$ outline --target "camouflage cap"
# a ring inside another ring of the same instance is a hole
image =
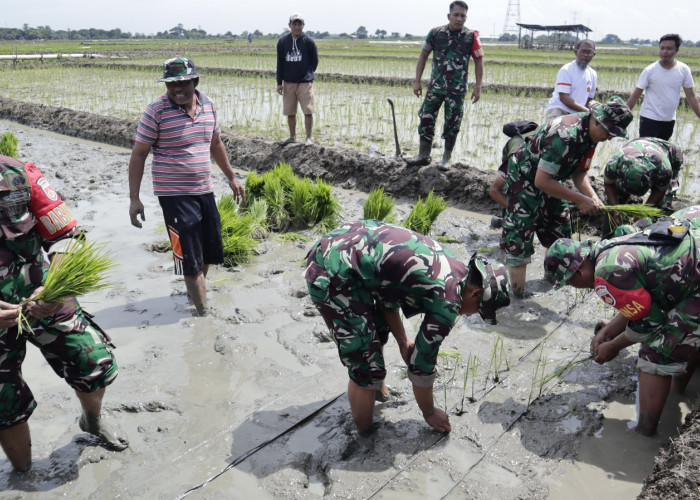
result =
[[[200,76],[197,72],[194,62],[190,59],[185,57],[177,56],[168,60],[163,63],[163,76],[155,81],[160,82],[170,82],[181,81],[199,78]]]
[[[545,273],[552,278],[555,290],[560,288],[566,284],[583,263],[586,256],[591,252],[593,245],[593,240],[577,241],[567,238],[558,238],[550,247],[547,252],[544,262]]]
[[[0,211],[0,236],[12,239],[27,233],[36,225],[37,220],[30,210],[31,194],[31,187],[29,179],[25,171],[24,163],[14,158],[6,156],[0,156]]]
[[[627,133],[626,128],[631,122],[633,118],[631,111],[623,99],[618,96],[613,96],[605,103],[595,105],[591,109],[591,114],[608,132],[611,136],[627,138]]]
[[[622,162],[616,184],[617,188],[626,193],[637,196],[643,196],[650,188],[650,174],[655,168],[654,164],[645,156],[638,156],[640,157],[625,158]]]
[[[291,24],[295,21],[301,21],[303,25],[305,22],[304,18],[302,14],[298,12],[296,12],[291,15],[289,19],[289,24]]]
[[[469,262],[469,270],[475,269],[481,274],[482,280],[482,292],[480,300],[479,311],[480,316],[486,321],[491,324],[497,324],[496,315],[497,310],[510,304],[510,298],[511,288],[506,267],[498,262],[491,263],[474,253]]]

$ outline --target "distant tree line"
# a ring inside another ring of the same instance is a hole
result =
[[[604,44],[611,44],[615,45],[619,44],[642,45],[658,45],[658,39],[647,39],[633,38],[626,42],[622,40],[616,34],[607,34],[597,42]],[[562,41],[575,41],[576,37],[569,33],[565,33],[558,35],[551,34],[549,35],[539,35],[533,39],[537,42],[544,42],[556,39]],[[516,42],[518,39],[518,35],[511,33],[503,33],[498,37],[498,41],[509,42]],[[684,40],[682,45],[689,47],[700,47],[700,41],[696,42],[688,40]],[[525,40],[529,40],[529,35],[524,35]]]
[[[187,29],[181,23],[174,27],[154,34],[133,33],[117,28],[110,30],[92,28],[71,30],[70,28],[63,30],[54,30],[49,26],[30,27],[27,23],[20,28],[0,28],[0,40],[12,40],[16,41],[25,40],[84,40],[107,39],[176,39],[247,38],[250,32],[254,38],[277,38],[290,32],[286,27],[279,33],[273,33],[263,34],[260,30],[244,31],[238,35],[228,31],[223,34],[210,34],[201,28]],[[351,34],[343,33],[333,36],[362,39],[373,37],[398,39],[402,37],[400,33],[392,32],[389,36],[386,30],[378,29],[371,36],[365,26],[361,26]],[[305,30],[306,34],[317,39],[328,38],[332,36],[328,31],[317,31]],[[413,35],[405,34],[403,38],[410,39]]]

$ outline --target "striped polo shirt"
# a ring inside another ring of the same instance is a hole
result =
[[[195,117],[191,118],[182,107],[176,104],[165,94],[146,108],[139,123],[135,140],[141,143],[151,146],[153,152],[152,165],[152,175],[155,196],[198,195],[213,192],[213,183],[211,177],[211,154],[210,150],[212,137],[220,133],[214,104],[204,93],[194,90],[197,101]]]

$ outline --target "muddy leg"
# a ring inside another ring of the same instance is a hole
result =
[[[524,298],[524,293],[526,277],[526,272],[527,266],[523,264],[522,266],[508,267],[508,271],[511,285],[513,293],[516,298]]]
[[[102,400],[106,389],[102,388],[90,393],[75,391],[77,396],[80,401],[83,411],[79,421],[79,425],[80,429],[91,434],[96,436],[102,440],[104,445],[109,449],[116,451],[122,451],[128,447],[128,440],[115,436],[101,417]]]
[[[205,273],[202,272],[196,275],[185,275],[184,278],[188,294],[190,298],[195,306],[197,312],[200,316],[204,316],[206,313],[206,284]]]
[[[655,375],[640,371],[639,376],[639,419],[635,431],[645,436],[650,436],[656,433],[657,427],[670,389],[671,381],[671,377],[667,376]]]
[[[356,425],[358,433],[361,435],[371,431],[372,427],[373,414],[375,402],[375,390],[361,387],[351,380],[348,382],[348,396],[351,408],[353,419]]]
[[[31,466],[31,444],[29,426],[27,422],[24,422],[0,431],[0,444],[7,457],[16,471],[25,472],[29,470]]]
[[[685,374],[679,375],[674,376],[672,381],[671,390],[676,393],[683,394],[688,383],[692,377],[694,372],[697,367],[700,360],[700,351],[698,351],[691,358],[688,362]]]

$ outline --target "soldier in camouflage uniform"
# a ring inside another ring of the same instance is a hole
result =
[[[81,233],[65,205],[36,166],[5,156],[0,156],[0,290],[0,444],[16,471],[27,471],[31,464],[31,448],[28,421],[37,404],[22,375],[21,367],[28,342],[38,347],[48,363],[75,391],[83,410],[79,423],[81,429],[98,437],[107,448],[120,451],[128,446],[126,440],[116,437],[99,417],[106,386],[113,383],[119,369],[112,353],[113,346],[109,338],[73,298],[67,303],[27,302],[23,307],[34,333],[25,330],[19,336],[17,326],[20,303],[41,291],[49,265],[47,258],[60,258],[74,241],[83,239]]]
[[[506,193],[508,205],[503,223],[500,246],[505,252],[512,287],[515,295],[520,297],[524,295],[526,268],[534,251],[533,239],[536,233],[543,246],[548,247],[557,238],[570,236],[572,231],[568,201],[575,202],[582,213],[594,213],[604,205],[592,188],[587,174],[592,156],[598,143],[617,136],[626,137],[626,128],[632,120],[632,114],[622,99],[616,96],[606,103],[594,106],[589,113],[577,113],[563,116],[541,126],[509,159],[506,182]],[[572,179],[579,192],[570,189],[561,183],[568,178]]]
[[[604,302],[616,308],[620,313],[596,334],[591,344],[591,349],[600,364],[616,357],[620,350],[636,343],[641,343],[638,362],[639,375],[639,418],[636,431],[644,435],[651,435],[655,433],[672,381],[672,377],[688,378],[688,364],[696,365],[700,340],[697,330],[700,325],[700,230],[688,220],[666,218],[652,225],[643,232],[636,232],[596,243],[589,241],[579,242],[568,239],[559,239],[550,247],[544,264],[546,272],[554,281],[557,288],[567,284],[577,288],[592,288]]]
[[[461,1],[455,1],[450,4],[450,10],[447,16],[449,25],[433,28],[427,36],[418,60],[413,93],[419,98],[422,93],[421,79],[429,54],[433,52],[433,61],[431,77],[427,93],[419,112],[420,121],[418,130],[420,139],[419,154],[406,162],[410,165],[420,166],[429,164],[431,160],[430,153],[435,131],[435,124],[441,105],[445,103],[444,113],[445,117],[442,137],[445,141],[445,147],[440,166],[441,170],[448,167],[461,124],[467,87],[468,64],[471,56],[474,60],[476,82],[470,99],[474,104],[479,100],[483,74],[483,50],[478,37],[478,32],[469,30],[464,25],[466,20],[468,7],[466,3]]]
[[[608,201],[611,205],[627,203],[630,195],[641,196],[652,190],[645,204],[647,204],[670,210],[673,197],[673,190],[678,186],[678,175],[683,162],[682,152],[673,144],[665,140],[648,137],[643,137],[629,142],[611,156],[604,170],[604,178],[605,190]]]
[[[475,254],[467,265],[436,241],[405,228],[374,220],[364,220],[344,225],[325,235],[316,243],[307,256],[306,279],[311,298],[323,317],[337,344],[339,355],[349,374],[348,395],[358,433],[363,437],[372,433],[372,417],[376,392],[382,389],[386,373],[382,350],[390,331],[396,339],[403,359],[408,364],[408,376],[412,383],[417,402],[427,423],[440,432],[451,430],[447,413],[433,406],[432,386],[436,375],[436,360],[440,345],[462,314],[470,315],[479,312],[485,320],[495,323],[496,310],[509,304],[509,283],[504,265],[487,262]],[[400,317],[400,310],[407,318],[423,312],[424,317],[414,343],[409,341]]]

